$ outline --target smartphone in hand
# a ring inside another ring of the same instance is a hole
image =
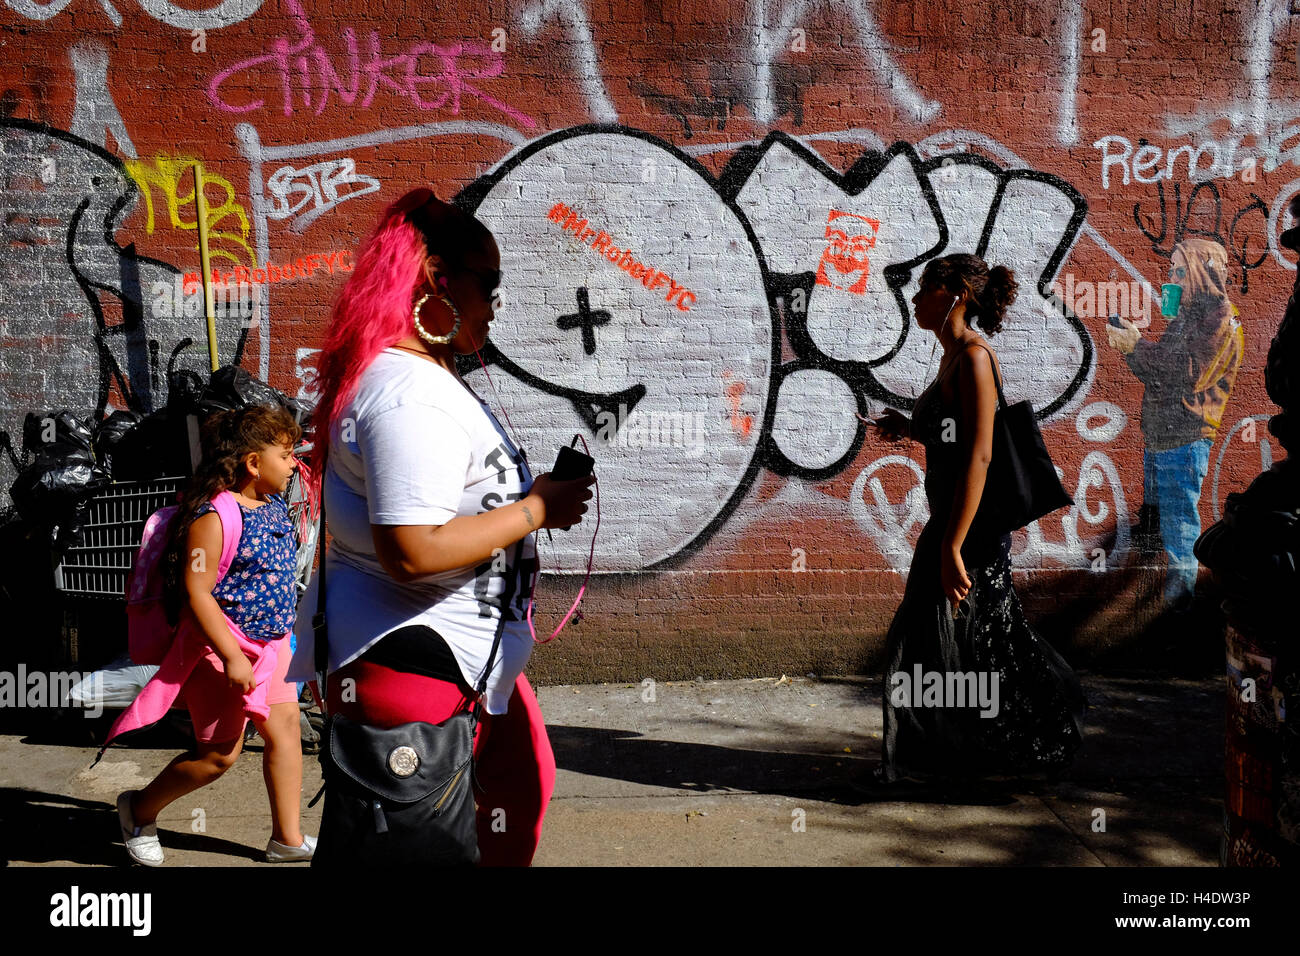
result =
[[[584,477],[593,473],[594,458],[569,446],[561,446],[555,464],[550,474],[551,479],[557,481],[566,481]],[[573,525],[563,526],[560,530],[569,530]]]
[[[550,474],[551,480],[562,481],[584,477],[592,473],[594,466],[594,458],[569,446],[561,446],[555,464]]]

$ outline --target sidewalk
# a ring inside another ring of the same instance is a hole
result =
[[[651,687],[631,684],[546,687],[538,691],[560,770],[536,864],[540,865],[921,865],[986,864],[1090,866],[1217,865],[1222,816],[1223,681],[1118,678],[1083,675],[1089,704],[1085,747],[1067,779],[1055,784],[1009,784],[978,797],[926,796],[880,799],[859,794],[845,783],[875,765],[880,752],[880,680],[784,678],[660,683]],[[0,821],[10,865],[120,865],[124,860],[113,803],[118,791],[143,785],[183,747],[181,739],[159,729],[150,742],[111,750],[93,770],[87,769],[95,753],[87,725],[84,746],[32,736],[0,736]],[[171,806],[159,822],[168,866],[257,865],[269,835],[269,810],[261,772],[260,747],[256,741],[220,781]],[[320,786],[318,762],[305,756],[303,807]],[[315,833],[322,804],[304,812],[304,830]]]

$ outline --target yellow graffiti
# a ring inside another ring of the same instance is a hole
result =
[[[154,199],[154,188],[158,190],[165,201],[170,226],[176,229],[197,231],[197,212],[189,220],[182,218],[182,212],[195,208],[194,172],[195,158],[168,158],[159,154],[151,160],[126,160],[125,167],[145,198],[146,232],[152,236],[157,224]],[[244,208],[237,202],[232,184],[227,180],[204,169],[205,195],[208,208],[207,225],[209,236],[210,259],[225,259],[240,265],[246,262],[253,267],[257,266],[256,256],[248,242],[250,224]],[[211,193],[214,189],[222,191],[225,197],[219,205],[212,201]],[[226,230],[219,229],[218,224],[227,220]],[[193,249],[198,250],[197,240]]]

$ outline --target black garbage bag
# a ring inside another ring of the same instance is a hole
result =
[[[287,410],[299,424],[305,425],[312,409],[311,404],[291,397],[261,381],[239,366],[226,366],[213,373],[207,387],[204,391],[200,404],[204,416],[225,410],[253,405],[277,405]]]
[[[92,434],[89,425],[78,420],[68,410],[42,415],[28,413],[23,425],[24,453],[35,454],[34,462],[21,471],[9,490],[14,506],[24,520],[48,530],[51,538],[61,548],[71,544],[79,536],[89,498],[112,481],[109,474],[96,460],[92,448]]]
[[[92,430],[89,420],[82,422],[66,409],[58,412],[49,411],[43,414],[28,413],[23,423],[23,455],[33,455],[37,457],[47,454],[61,455],[71,453],[84,453],[90,456],[92,445]]]
[[[281,405],[284,398],[283,394],[257,379],[240,366],[226,366],[214,372],[203,394],[203,404],[215,410],[237,408],[251,405]]]
[[[255,404],[278,405],[285,408],[301,423],[306,423],[311,411],[311,405],[291,398],[257,379],[241,367],[227,366],[214,373],[206,384],[200,386],[198,378],[173,380],[167,406],[141,419],[121,435],[112,446],[112,474],[116,481],[148,481],[165,477],[189,477],[192,473],[190,415],[200,429],[211,415],[227,410]]]
[[[182,409],[169,406],[146,416],[118,437],[111,447],[113,480],[143,482],[165,477],[187,477],[192,473],[189,433],[185,415]]]
[[[99,464],[118,480],[122,480],[115,470],[114,453],[117,446],[127,434],[141,422],[142,417],[139,413],[128,410],[116,410],[95,429],[92,445],[95,457]]]

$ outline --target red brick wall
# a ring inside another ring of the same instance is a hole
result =
[[[601,679],[858,671],[875,665],[926,510],[919,484],[923,450],[884,444],[854,416],[909,406],[933,372],[930,335],[911,325],[908,308],[926,258],[971,250],[1015,269],[1021,292],[995,344],[1011,400],[1030,398],[1079,512],[1053,514],[1012,541],[1016,586],[1041,631],[1081,660],[1135,637],[1158,609],[1163,555],[1139,555],[1122,534],[1142,502],[1141,386],[1111,346],[1091,291],[1160,289],[1176,240],[1210,236],[1229,249],[1229,290],[1245,328],[1245,358],[1212,454],[1199,509],[1204,524],[1281,449],[1264,431],[1263,361],[1292,283],[1294,264],[1276,244],[1293,192],[1294,29],[1290,15],[1211,3],[1189,13],[1136,5],[961,5],[773,2],[761,29],[752,3],[552,1],[445,6],[230,0],[204,14],[161,3],[14,0],[1,12],[0,133],[4,243],[0,247],[0,426],[17,446],[25,412],[64,407],[99,416],[128,405],[147,411],[166,399],[166,368],[206,368],[202,319],[165,313],[162,290],[199,267],[190,161],[205,164],[214,262],[225,272],[276,267],[291,276],[258,285],[256,324],[222,313],[219,354],[295,394],[321,335],[330,298],[347,276],[334,252],[353,249],[384,204],[419,183],[473,207],[498,236],[507,278],[493,337],[493,381],[538,471],[577,430],[597,448],[604,512],[585,618],[534,659],[542,676]],[[601,443],[578,411],[578,393],[612,396],[633,387],[640,396],[617,444]],[[839,271],[825,231],[832,220],[876,241],[862,262]],[[589,540],[587,528],[542,542],[543,568],[580,569]],[[573,577],[542,578],[540,620],[550,628],[577,588]],[[561,328],[560,315],[580,316],[578,289],[610,320]],[[560,202],[577,213],[570,230],[546,216]],[[1156,340],[1166,325],[1155,302],[1144,335]],[[601,230],[624,268],[590,247]],[[1203,147],[1198,168],[1214,177],[1193,182],[1188,154]],[[18,462],[2,455],[6,489]]]

